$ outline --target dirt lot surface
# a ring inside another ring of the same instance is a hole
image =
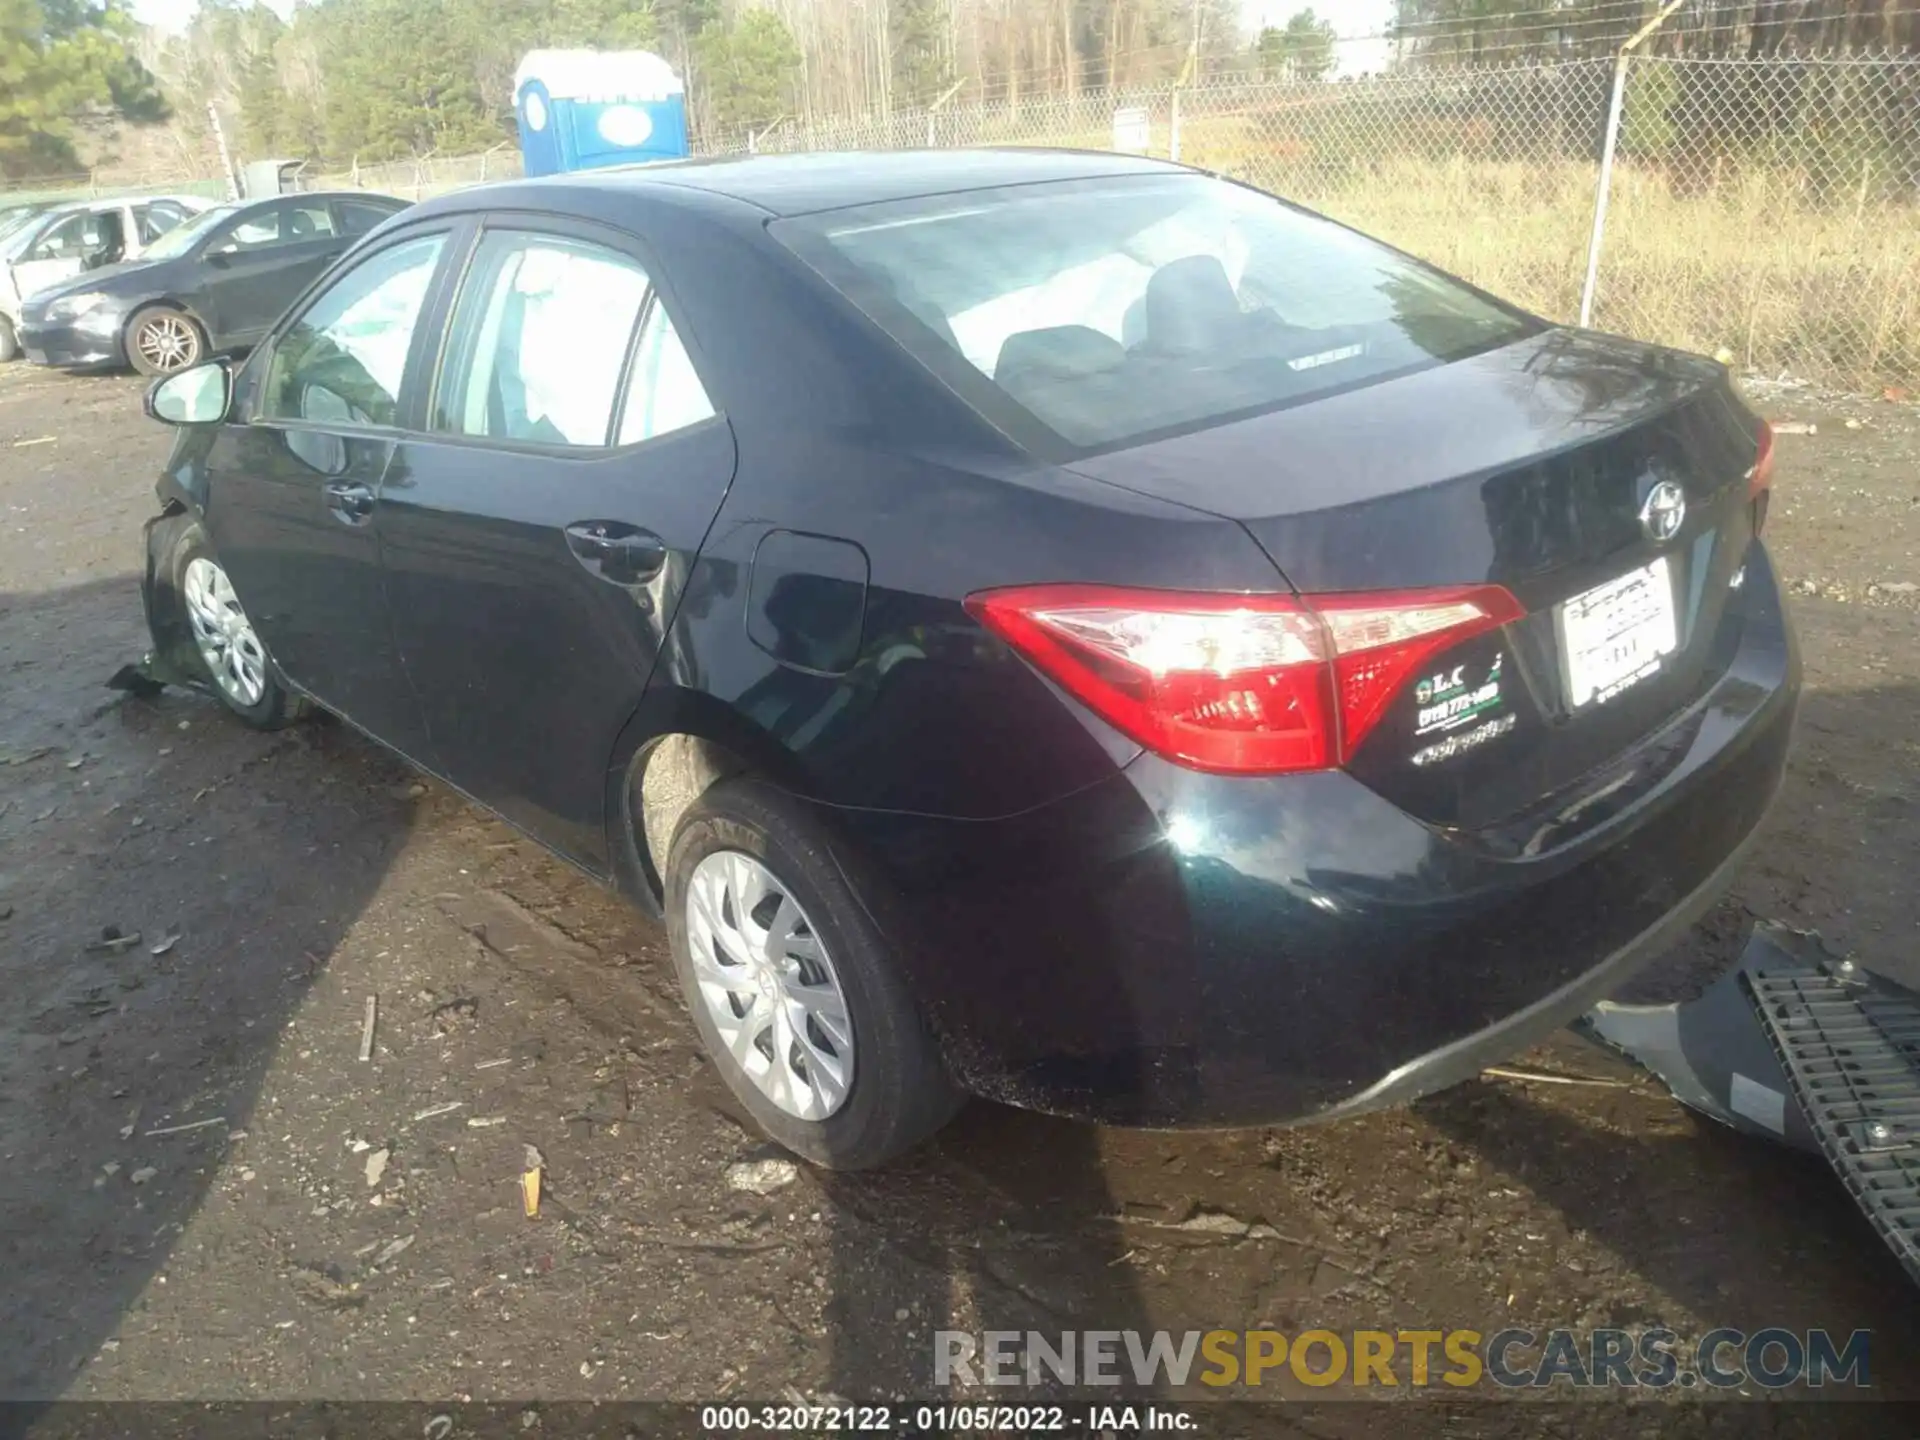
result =
[[[336,723],[254,735],[191,693],[134,701],[102,683],[145,647],[137,590],[139,534],[168,437],[141,417],[132,379],[64,376],[0,369],[0,1177],[0,1397],[570,1398],[927,1397],[933,1329],[1627,1326],[1872,1329],[1876,1395],[1920,1398],[1917,1297],[1823,1165],[1697,1120],[1650,1080],[1569,1036],[1524,1062],[1619,1083],[1607,1088],[1483,1079],[1410,1110],[1320,1129],[1175,1136],[1098,1130],[977,1103],[912,1161],[878,1176],[799,1175],[765,1196],[732,1187],[729,1167],[763,1153],[697,1052],[656,926]],[[1791,779],[1757,858],[1667,972],[1692,976],[1735,953],[1753,915],[1817,929],[1873,966],[1919,983],[1920,415],[1908,408],[1759,391],[1762,408],[1819,426],[1782,439],[1773,533],[1803,634],[1809,686]],[[518,1183],[531,1145],[545,1163],[539,1218],[523,1215]],[[379,1001],[372,1059],[358,1060],[367,997]],[[139,942],[99,946],[108,926]]]

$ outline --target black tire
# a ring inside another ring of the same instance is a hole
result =
[[[198,637],[188,597],[188,574],[196,559],[218,568],[218,561],[201,526],[183,516],[168,553],[155,568],[166,583],[164,614],[156,613],[149,619],[157,650],[178,657],[230,713],[252,728],[269,731],[280,729],[302,718],[309,709],[306,700],[289,689],[260,642],[261,694],[252,704],[216,675]]]
[[[184,312],[167,306],[153,305],[140,310],[129,320],[124,333],[124,347],[129,364],[141,374],[151,376],[167,375],[189,368],[206,357],[207,343],[205,332],[195,320]],[[160,346],[143,344],[151,331],[156,337],[163,329],[181,348],[176,359],[169,348],[168,358],[158,358]]]
[[[11,361],[19,357],[21,350],[13,323],[6,315],[0,313],[0,363]]]
[[[744,778],[722,782],[703,793],[680,819],[665,868],[665,910],[672,953],[683,996],[708,1054],[726,1084],[769,1136],[795,1154],[830,1170],[859,1170],[885,1164],[925,1140],[953,1116],[965,1098],[945,1071],[939,1051],[853,883],[802,803],[761,781]],[[768,1099],[727,1049],[697,987],[687,928],[689,880],[702,860],[720,851],[741,851],[766,866],[799,905],[837,974],[853,1033],[853,1077],[843,1102],[823,1120],[811,1121],[786,1112]]]

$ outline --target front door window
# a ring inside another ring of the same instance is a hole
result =
[[[326,425],[387,427],[398,424],[400,385],[412,339],[444,239],[435,234],[403,242],[368,257],[323,292],[277,342],[268,369],[258,413],[261,419],[304,421]]]

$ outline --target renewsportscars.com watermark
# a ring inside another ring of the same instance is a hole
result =
[[[1850,1386],[1869,1388],[1871,1331],[1855,1330],[1841,1338],[1821,1329],[1802,1332],[1775,1327],[1751,1331],[1717,1328],[1689,1343],[1671,1329],[1505,1329],[1488,1334],[1472,1329],[1246,1331],[935,1331],[934,1384],[1180,1387],[1193,1383],[1216,1388],[1254,1388],[1287,1380],[1314,1387],[1444,1387],[1718,1389]]]

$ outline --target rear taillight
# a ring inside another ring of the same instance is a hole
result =
[[[1431,656],[1471,636],[1520,618],[1525,611],[1505,589],[1493,586],[1306,597],[1167,592],[1086,585],[1042,585],[976,593],[965,601],[968,611],[1052,680],[1122,732],[1156,753],[1193,768],[1222,773],[1275,773],[1336,767],[1352,756],[1409,678]]]
[[[1757,455],[1748,473],[1749,495],[1752,511],[1752,530],[1757,537],[1763,529],[1769,507],[1774,461],[1774,433],[1769,423],[1761,419],[1759,426]]]

